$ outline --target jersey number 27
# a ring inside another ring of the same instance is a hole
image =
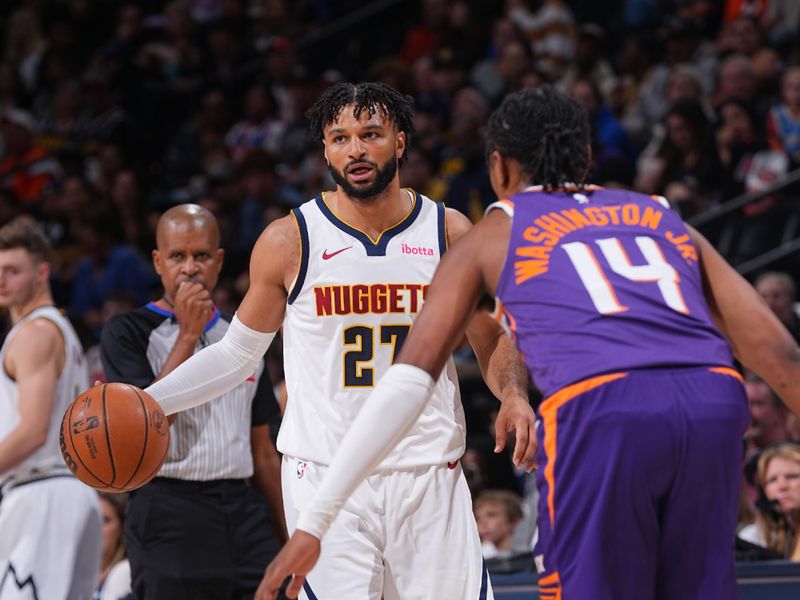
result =
[[[374,336],[375,328],[367,326],[353,326],[344,330],[343,340],[345,347],[356,346],[356,349],[345,352],[343,358],[343,379],[344,387],[374,387],[374,367],[362,364],[372,361],[374,354]],[[409,332],[410,325],[394,325],[384,324],[379,327],[379,344],[392,345],[392,364]]]

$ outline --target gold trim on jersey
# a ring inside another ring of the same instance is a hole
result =
[[[418,195],[411,188],[401,188],[401,191],[405,191],[408,192],[412,200],[412,205],[406,214],[396,223],[381,231],[376,240],[361,229],[353,225],[340,217],[331,207],[325,199],[326,191],[321,192],[321,199],[333,216],[341,222],[351,228],[361,233],[367,237],[373,245],[378,245],[382,236],[386,233],[399,226],[407,220],[414,211],[414,209],[418,200]]]

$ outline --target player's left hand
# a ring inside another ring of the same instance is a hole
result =
[[[508,432],[515,431],[515,444],[513,456],[513,462],[516,468],[523,468],[530,473],[535,467],[535,454],[537,449],[536,426],[536,418],[527,397],[515,395],[503,398],[500,409],[495,421],[495,432],[496,440],[495,453],[501,452],[505,446]]]
[[[292,578],[286,590],[286,597],[291,598],[297,598],[305,580],[305,577],[318,560],[320,553],[320,540],[314,536],[298,529],[294,533],[278,554],[268,566],[253,600],[274,600],[280,590],[285,579],[291,574]]]

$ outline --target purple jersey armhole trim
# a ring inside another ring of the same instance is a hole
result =
[[[500,200],[489,205],[484,213],[487,215],[494,209],[498,209],[507,215],[511,222],[509,237],[505,253],[505,258],[501,270],[496,289],[494,294],[496,303],[498,301],[503,302],[504,292],[509,284],[509,278],[513,276],[509,272],[513,267],[509,261],[511,244],[514,238],[513,234],[514,222],[514,205],[513,201],[507,200]],[[504,309],[508,312],[508,307]]]

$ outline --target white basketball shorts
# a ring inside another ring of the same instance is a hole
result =
[[[72,476],[44,479],[23,484],[4,493],[0,508],[0,600],[87,600],[96,586],[102,546],[101,521],[97,494]]]
[[[320,559],[308,576],[300,598],[307,600],[401,600],[457,599],[462,600],[493,600],[493,593],[483,559],[469,491],[459,463],[377,472],[362,483],[348,501],[322,540]],[[325,473],[325,466],[285,456],[282,467],[282,485],[287,525],[290,533],[294,531],[297,517],[314,495]]]

